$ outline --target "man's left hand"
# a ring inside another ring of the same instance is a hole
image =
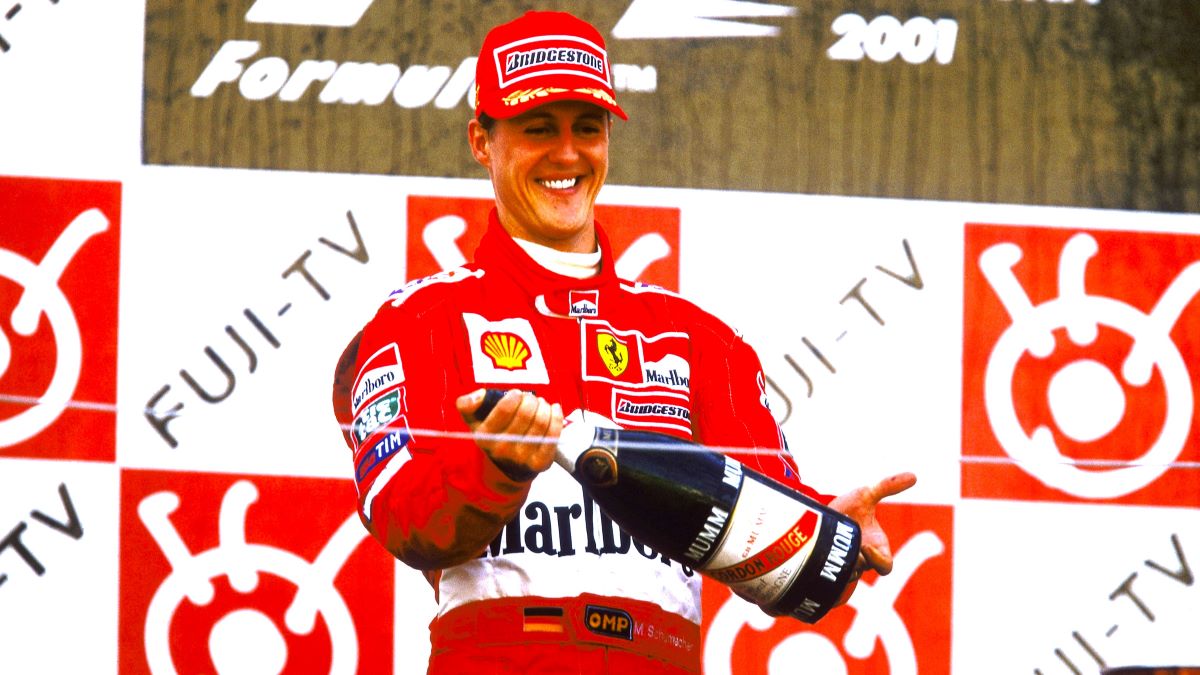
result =
[[[855,578],[868,569],[873,569],[881,575],[889,574],[893,566],[893,557],[887,536],[876,517],[876,505],[885,498],[893,496],[910,488],[916,483],[917,479],[913,473],[905,472],[885,478],[873,486],[864,486],[836,498],[828,506],[850,517],[858,523],[862,531],[862,546],[855,573]]]

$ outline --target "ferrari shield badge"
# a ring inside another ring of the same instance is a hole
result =
[[[597,344],[600,355],[605,365],[614,377],[619,377],[626,369],[628,365],[628,348],[625,342],[618,340],[614,334],[601,332],[597,334]]]

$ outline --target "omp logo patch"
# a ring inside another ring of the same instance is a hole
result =
[[[587,605],[585,609],[585,624],[590,631],[599,635],[633,641],[634,622],[630,615],[623,610],[591,605]]]
[[[967,225],[964,265],[963,494],[968,497],[1060,501],[1103,500],[1129,504],[1172,506],[1200,506],[1194,471],[1179,466],[1200,460],[1196,380],[1200,366],[1200,236],[1191,235],[985,225]]]
[[[613,377],[619,377],[627,369],[629,362],[629,352],[627,343],[619,339],[611,333],[601,332],[597,334],[597,349],[604,364]]]
[[[484,353],[491,358],[495,367],[510,370],[516,370],[525,368],[525,363],[530,355],[530,350],[523,340],[517,335],[510,333],[487,332],[482,336],[481,347]]]

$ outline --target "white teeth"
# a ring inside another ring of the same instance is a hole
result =
[[[554,180],[543,180],[538,182],[551,189],[564,190],[574,187],[579,179],[576,178],[566,178],[568,179]]]

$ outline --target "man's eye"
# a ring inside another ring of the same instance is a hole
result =
[[[526,129],[526,133],[532,135],[536,135],[540,136],[550,133],[550,129],[548,127],[540,126],[536,126],[534,127],[530,127]]]

